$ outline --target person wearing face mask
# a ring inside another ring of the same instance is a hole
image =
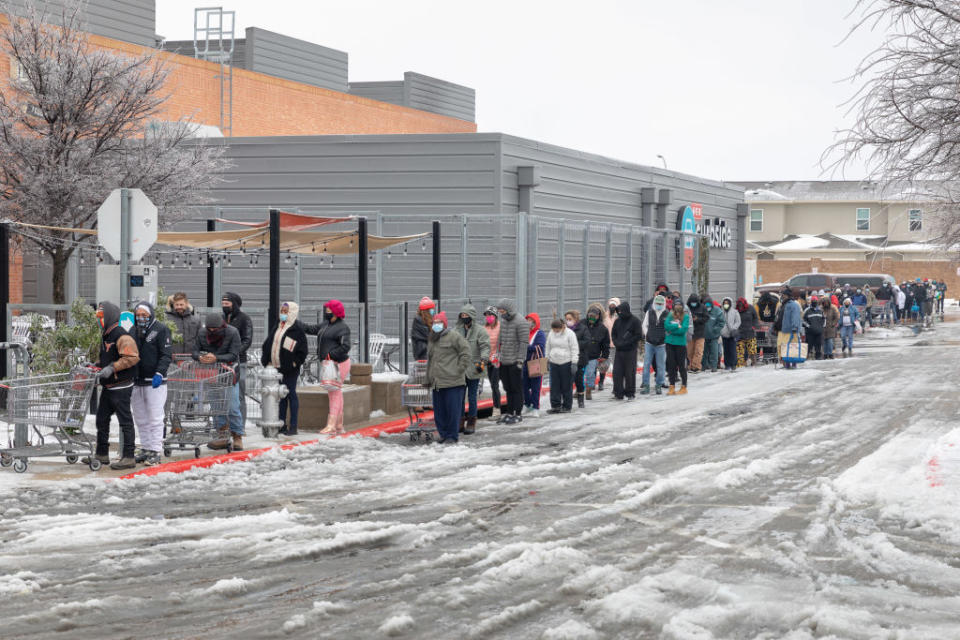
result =
[[[345,308],[339,300],[331,299],[323,307],[323,323],[303,326],[307,335],[317,335],[317,356],[320,361],[330,359],[337,364],[341,380],[346,381],[350,374],[350,361],[349,357],[351,344],[349,327],[345,321]],[[319,432],[323,434],[344,434],[343,419],[343,395],[340,389],[328,391],[329,411],[326,426]]]
[[[719,346],[718,341],[726,324],[724,311],[719,307],[715,305],[711,297],[705,296],[702,301],[708,316],[704,331],[704,354],[703,367],[709,367],[712,372],[716,372],[719,364]]]
[[[641,388],[640,395],[648,395],[650,391],[650,376],[651,370],[655,364],[656,375],[655,380],[656,394],[660,396],[664,384],[666,371],[666,322],[667,318],[666,299],[661,295],[656,295],[653,300],[650,310],[645,313],[642,325],[642,332],[645,342],[645,348],[643,364]]]
[[[500,326],[496,308],[489,305],[484,312],[484,328],[487,334],[490,347],[490,356],[486,363],[487,378],[491,391],[494,410],[501,409],[500,372],[499,339],[500,333]]]
[[[723,349],[724,370],[730,372],[735,372],[737,360],[736,357],[736,345],[740,327],[741,321],[739,312],[734,308],[732,298],[725,297],[722,302],[722,307],[724,320],[724,324],[721,330],[721,334]]]
[[[757,356],[756,326],[758,322],[756,311],[753,306],[749,304],[745,298],[739,297],[736,303],[736,308],[740,316],[740,326],[737,344],[737,367],[745,367],[749,360],[751,366],[756,366]]]
[[[877,311],[881,323],[889,324],[892,323],[894,303],[893,305],[894,292],[889,281],[884,281],[875,295],[877,302],[877,306],[880,307]]]
[[[825,318],[823,309],[817,296],[811,296],[810,303],[803,313],[802,319],[809,351],[808,357],[818,360],[823,359],[823,352],[822,347],[825,324]]]
[[[597,391],[602,391],[607,374],[614,365],[614,361],[616,356],[616,351],[612,336],[613,326],[618,316],[617,310],[621,304],[621,300],[616,297],[612,297],[608,302],[602,321],[611,337],[609,356],[606,360],[598,363],[598,380],[596,388]]]
[[[832,304],[831,300],[823,297],[820,301],[824,319],[823,340],[823,359],[834,359],[834,343],[837,336],[839,324],[839,310]]]
[[[308,355],[308,344],[306,334],[302,326],[298,321],[299,306],[294,302],[284,302],[281,306],[276,329],[268,335],[262,345],[260,362],[262,366],[274,366],[282,376],[282,383],[288,390],[288,395],[279,401],[279,420],[285,424],[279,431],[280,435],[293,436],[298,434],[298,419],[299,403],[296,390],[301,368]],[[290,419],[287,424],[287,410],[289,406]]]
[[[687,348],[690,374],[701,372],[705,341],[705,328],[709,315],[701,302],[701,298],[698,294],[694,293],[689,296],[687,303],[688,312],[692,326],[692,333]]]
[[[241,341],[238,330],[227,323],[221,313],[211,313],[206,316],[206,327],[198,334],[192,355],[193,359],[203,364],[219,363],[235,371],[239,360]],[[207,445],[211,450],[226,449],[232,444],[233,449],[239,451],[243,450],[242,437],[245,433],[240,406],[239,382],[236,378],[230,392],[228,415],[216,420],[221,435]]]
[[[247,353],[252,343],[254,330],[253,323],[249,315],[241,310],[242,299],[237,293],[227,292],[222,296],[221,309],[227,323],[237,329],[241,339],[240,354],[237,369],[237,374],[239,381],[239,390],[242,419],[245,425],[247,416],[246,395],[246,371]]]
[[[134,309],[135,325],[132,334],[137,346],[139,360],[131,398],[131,408],[140,443],[140,451],[135,454],[135,462],[153,466],[160,464],[163,447],[164,409],[167,396],[166,375],[172,359],[172,346],[170,332],[165,324],[156,320],[153,306],[148,301],[140,301]]]
[[[585,370],[587,362],[587,345],[589,338],[589,333],[585,323],[581,323],[580,318],[580,311],[572,309],[566,312],[564,316],[564,321],[566,325],[574,334],[577,338],[578,343],[579,355],[577,362],[577,368],[574,374],[574,385],[575,385],[578,408],[584,408],[585,404]]]
[[[540,418],[540,399],[542,388],[543,376],[530,377],[526,362],[538,358],[545,357],[546,339],[546,334],[540,330],[541,322],[538,313],[530,313],[525,317],[530,327],[525,361],[522,373],[522,378],[525,410],[528,417]]]
[[[499,301],[497,306],[500,317],[499,349],[500,355],[500,376],[506,395],[506,404],[501,406],[501,414],[497,424],[515,424],[522,421],[523,399],[523,372],[526,355],[526,346],[528,342],[529,324],[518,312],[513,301],[505,298]]]
[[[600,362],[608,360],[610,352],[610,336],[609,331],[603,322],[604,309],[598,302],[589,306],[584,326],[587,336],[586,344],[581,348],[586,358],[586,364],[584,369],[585,395],[585,400],[592,400],[592,392],[595,387],[597,378],[597,370]]]
[[[781,294],[782,303],[780,308],[777,341],[777,349],[778,357],[782,350],[782,346],[791,341],[798,341],[802,333],[802,311],[799,304],[794,298],[791,288],[785,287]],[[783,363],[785,369],[793,369],[797,368],[797,363],[787,363]]]
[[[572,411],[572,400],[573,378],[576,371],[579,358],[579,343],[575,334],[561,319],[554,319],[551,324],[551,330],[546,337],[545,346],[545,355],[549,363],[550,383],[550,398],[551,408],[547,412],[551,414],[566,413]]]
[[[479,386],[484,370],[484,363],[488,361],[490,356],[490,344],[488,334],[477,322],[478,314],[476,308],[471,304],[466,304],[461,308],[456,327],[456,332],[464,338],[470,350],[470,362],[465,375],[467,403],[468,408],[465,417],[461,411],[460,431],[469,435],[474,433],[476,428],[478,407],[477,403]]]
[[[459,434],[459,425],[463,410],[466,388],[465,381],[468,370],[472,366],[470,348],[467,342],[459,332],[448,329],[446,313],[441,312],[434,315],[429,340],[427,363],[427,380],[431,389],[435,423],[441,444],[454,444],[458,442]]]
[[[167,298],[165,310],[166,318],[173,323],[179,336],[172,346],[172,353],[177,354],[190,354],[202,325],[201,320],[190,303],[187,294],[183,292],[177,292]]]
[[[611,340],[614,344],[615,350],[613,370],[613,400],[634,399],[636,390],[636,369],[639,345],[643,338],[642,321],[632,313],[629,302],[621,302],[616,311],[617,317],[611,332]]]
[[[433,316],[436,310],[436,306],[433,300],[425,296],[420,301],[418,305],[418,310],[411,327],[411,341],[414,360],[427,360],[428,342],[431,330],[430,328],[433,323]]]
[[[690,314],[685,311],[683,303],[677,298],[673,303],[673,308],[667,315],[665,325],[666,335],[665,339],[666,347],[666,366],[669,377],[670,385],[668,395],[687,395],[687,368],[686,363],[687,357],[686,344],[691,319]],[[681,384],[679,391],[675,390],[678,377]]]
[[[859,319],[860,315],[856,307],[852,305],[851,299],[847,298],[844,302],[839,312],[839,320],[840,334],[842,346],[842,353],[844,357],[852,356],[853,343],[856,323]]]
[[[95,457],[103,464],[109,464],[112,469],[129,469],[136,466],[134,424],[131,411],[131,397],[139,359],[139,354],[135,339],[119,325],[120,309],[108,300],[98,304],[97,316],[101,331],[98,380],[104,389],[100,395],[96,418],[97,433]],[[111,464],[109,458],[110,419],[115,413],[123,439],[123,448],[118,459]],[[84,464],[89,463],[89,459],[84,459]]]

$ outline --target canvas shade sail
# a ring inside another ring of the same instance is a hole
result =
[[[270,232],[264,229],[245,229],[243,230],[203,232],[162,232],[158,234],[158,244],[190,248],[229,251],[244,251],[269,250]],[[342,232],[288,231],[280,230],[280,251],[302,254],[354,255],[358,252],[358,235],[356,231]],[[429,236],[429,233],[415,235],[392,237],[368,235],[368,250],[373,251],[382,250]]]

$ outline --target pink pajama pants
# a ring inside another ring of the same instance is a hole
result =
[[[341,390],[328,391],[329,405],[329,418],[335,418],[343,415],[343,395]],[[349,378],[351,363],[349,359],[338,364],[341,381],[345,381]]]

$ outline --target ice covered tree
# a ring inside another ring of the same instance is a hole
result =
[[[163,116],[163,107],[169,96],[169,69],[157,50],[126,54],[94,45],[82,29],[84,3],[78,0],[64,0],[61,11],[51,12],[30,2],[18,2],[16,11],[4,0],[0,0],[0,11],[9,19],[0,24],[0,50],[10,63],[10,74],[0,81],[0,218],[64,228],[95,228],[97,208],[114,187],[141,188],[159,208],[163,225],[183,216],[186,205],[207,201],[208,189],[222,168],[222,148],[191,139],[195,126],[186,118],[172,120]],[[41,237],[28,239],[52,258],[54,303],[65,303],[65,274],[77,235],[46,230]]]
[[[837,170],[862,163],[866,165],[869,179],[885,186],[884,191],[890,196],[908,191],[919,201],[927,201],[937,239],[948,247],[960,243],[960,0],[858,0],[853,31],[868,29],[884,31],[883,42],[862,61],[852,78],[860,87],[849,104],[854,118],[852,126],[838,132],[837,140],[824,156],[829,166]]]

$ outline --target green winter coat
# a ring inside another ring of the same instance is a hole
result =
[[[427,377],[429,386],[435,390],[465,386],[465,380],[466,372],[470,363],[470,349],[465,339],[457,332],[448,328],[439,334],[431,331],[428,342],[428,354]]]
[[[490,342],[488,333],[478,321],[478,312],[472,304],[465,304],[460,311],[456,325],[456,332],[465,338],[470,350],[470,363],[466,371],[466,379],[472,380],[479,379],[483,376],[482,363],[490,359]],[[469,330],[461,319],[461,315],[468,315],[472,320]]]
[[[665,342],[670,345],[683,346],[687,344],[687,335],[690,324],[690,314],[685,312],[681,321],[678,322],[674,317],[673,312],[669,312],[665,323],[666,335]]]
[[[720,337],[722,331],[726,324],[725,315],[723,309],[717,306],[713,306],[710,311],[706,325],[704,337],[708,340],[714,340]]]

